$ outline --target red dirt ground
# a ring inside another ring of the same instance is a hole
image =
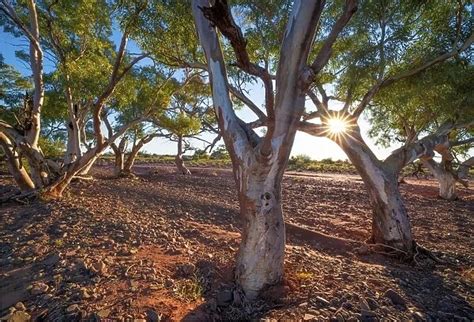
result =
[[[283,284],[266,291],[262,300],[249,303],[242,300],[241,293],[232,282],[234,258],[239,245],[240,227],[233,180],[230,171],[223,169],[194,169],[191,176],[177,176],[172,168],[150,165],[135,167],[138,177],[113,179],[109,167],[95,167],[95,181],[75,182],[63,200],[47,203],[36,201],[25,205],[11,202],[0,206],[0,318],[9,313],[8,309],[22,300],[29,315],[40,320],[74,320],[127,319],[207,321],[236,319],[245,320],[256,318],[302,320],[333,319],[337,321],[393,319],[398,320],[474,320],[474,263],[473,258],[474,196],[471,190],[460,188],[460,201],[448,202],[437,198],[437,189],[435,181],[409,179],[400,187],[410,213],[416,240],[444,261],[437,264],[425,256],[417,256],[417,263],[406,263],[358,248],[346,251],[325,247],[324,242],[290,230],[287,237],[286,278]],[[288,173],[283,182],[284,210],[287,222],[331,235],[361,241],[369,236],[371,212],[363,185],[357,176],[297,173]],[[12,189],[11,179],[3,176],[0,180],[0,192]]]

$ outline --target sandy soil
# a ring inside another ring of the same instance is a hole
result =
[[[191,176],[175,175],[173,168],[144,165],[135,167],[137,178],[112,178],[110,168],[97,166],[94,170],[95,181],[75,182],[63,200],[46,203],[38,200],[27,204],[7,203],[0,206],[0,318],[12,312],[18,316],[26,314],[37,320],[82,320],[126,319],[207,321],[237,319],[244,320],[253,319],[328,320],[343,321],[392,319],[401,320],[474,320],[474,262],[473,257],[474,197],[472,190],[460,189],[461,200],[450,202],[438,199],[436,183],[430,180],[409,180],[400,187],[410,213],[416,240],[444,262],[438,263],[420,255],[413,264],[358,248],[348,250],[332,249],[319,240],[290,229],[287,238],[286,275],[283,285],[268,289],[261,300],[247,303],[232,281],[234,257],[238,248],[240,233],[237,202],[231,172],[224,169],[194,169]],[[300,227],[363,242],[369,235],[371,212],[363,185],[358,176],[298,173],[290,173],[283,182],[284,208],[286,220]],[[13,189],[11,179],[3,176],[0,180],[0,193]]]

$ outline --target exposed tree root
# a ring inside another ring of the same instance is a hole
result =
[[[414,253],[410,253],[404,250],[388,245],[380,243],[374,243],[362,242],[354,240],[332,236],[303,227],[292,223],[285,222],[287,234],[295,235],[298,237],[308,241],[317,243],[319,248],[333,252],[342,254],[347,253],[355,253],[361,255],[366,255],[372,253],[380,254],[385,256],[397,258],[404,261],[413,262],[418,265],[419,263],[417,259],[419,255],[423,255],[431,259],[437,263],[446,263],[438,258],[431,252],[424,247],[414,242]]]
[[[400,258],[407,259],[411,257],[408,252],[405,251],[401,249],[388,245],[380,243],[375,243],[373,244],[368,244],[366,245],[372,252],[380,254],[391,257],[395,257]],[[389,250],[389,251],[378,250],[380,249]]]
[[[423,246],[415,242],[414,241],[414,245],[415,253],[413,257],[413,261],[418,265],[417,256],[419,255],[423,255],[429,258],[435,262],[441,264],[446,264],[446,262],[440,259],[436,256],[429,250]]]
[[[318,246],[322,248],[340,253],[347,253],[352,252],[356,249],[365,245],[364,243],[359,241],[337,237],[328,235],[320,232],[314,231],[298,225],[289,222],[285,222],[286,230],[288,234],[297,235],[297,236],[309,241],[318,243]]]

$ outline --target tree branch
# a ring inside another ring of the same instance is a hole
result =
[[[338,19],[335,23],[330,33],[326,39],[321,49],[318,53],[314,61],[311,66],[312,70],[315,76],[322,70],[329,60],[332,53],[332,48],[338,36],[343,29],[347,24],[353,15],[357,10],[357,0],[346,0],[342,15]]]
[[[384,87],[388,86],[397,81],[417,74],[423,71],[456,55],[468,48],[474,41],[474,33],[472,33],[468,39],[464,43],[461,47],[455,49],[447,53],[441,55],[421,65],[406,71],[393,76],[389,76],[376,82],[369,90],[364,96],[360,102],[357,106],[352,114],[357,118],[360,116],[368,104],[379,90]]]

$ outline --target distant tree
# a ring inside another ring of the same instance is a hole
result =
[[[442,127],[447,127],[446,131],[442,134],[443,140],[419,158],[433,174],[439,182],[440,189],[439,196],[450,201],[456,198],[456,182],[467,186],[466,178],[458,170],[464,173],[466,168],[472,167],[472,159],[469,155],[469,151],[474,145],[474,111],[472,107],[474,103],[474,66],[470,62],[471,58],[464,53],[464,57],[460,57],[455,61],[443,64],[400,82],[383,91],[374,100],[373,104],[369,109],[372,126],[370,133],[372,137],[376,138],[378,143],[386,146],[392,142],[389,138],[395,138],[406,146],[418,141],[420,136],[433,135]],[[441,163],[436,162],[433,158],[435,151],[441,155]],[[465,162],[458,162],[458,157],[464,157]]]

